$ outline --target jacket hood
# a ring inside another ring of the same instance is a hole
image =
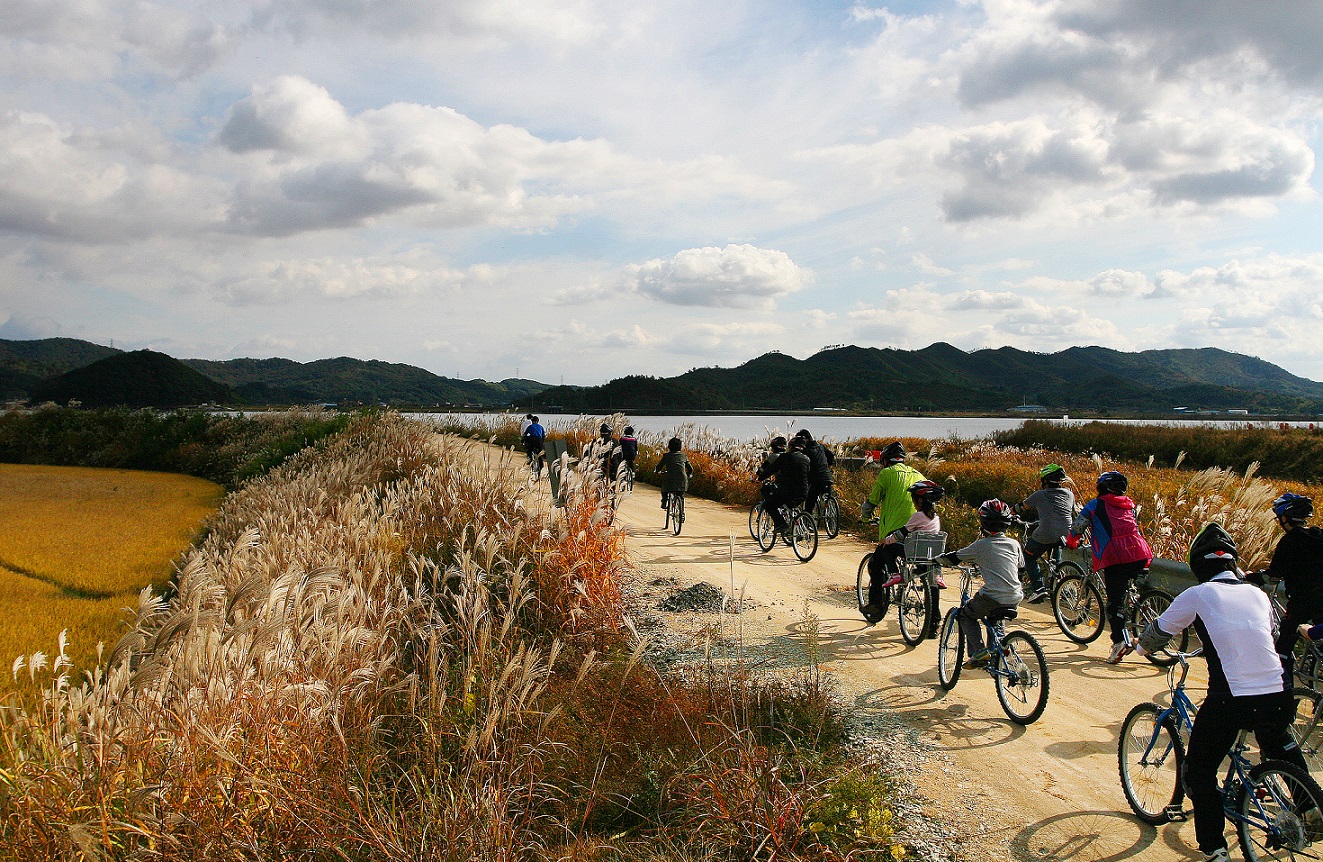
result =
[[[1127,496],[1123,495],[1101,495],[1099,498],[1104,504],[1110,507],[1125,510],[1134,510],[1136,506],[1133,500]]]

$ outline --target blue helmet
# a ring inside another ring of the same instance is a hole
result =
[[[1097,494],[1124,495],[1128,487],[1128,480],[1125,475],[1117,471],[1106,471],[1097,478]]]
[[[1303,522],[1313,515],[1313,505],[1310,498],[1292,493],[1284,493],[1273,502],[1272,509],[1276,516],[1294,522]]]

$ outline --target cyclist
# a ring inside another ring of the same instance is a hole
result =
[[[1271,605],[1266,595],[1237,578],[1238,553],[1235,542],[1218,523],[1210,522],[1201,529],[1189,547],[1188,563],[1199,583],[1179,593],[1158,619],[1149,623],[1139,639],[1138,651],[1141,656],[1163,648],[1174,635],[1193,623],[1201,640],[1208,667],[1208,695],[1197,711],[1189,738],[1185,762],[1184,781],[1193,805],[1197,845],[1209,862],[1228,862],[1223,802],[1218,785],[1218,770],[1241,729],[1254,729],[1263,759],[1281,759],[1307,770],[1305,758],[1288,731],[1295,712],[1290,676],[1274,646]]]
[[[656,472],[664,475],[662,490],[661,508],[666,510],[671,494],[677,493],[682,496],[687,493],[689,479],[695,474],[692,466],[682,449],[682,441],[677,437],[672,437],[668,442],[668,451],[662,455]]]
[[[1274,501],[1272,508],[1284,533],[1276,546],[1268,570],[1248,576],[1251,581],[1262,583],[1264,575],[1281,580],[1287,593],[1286,611],[1280,625],[1280,633],[1276,642],[1277,652],[1290,657],[1297,642],[1299,626],[1323,622],[1323,530],[1305,525],[1314,512],[1311,498],[1287,492]]]
[[[881,585],[888,581],[893,572],[886,566],[887,561],[894,558],[885,552],[886,537],[905,526],[916,510],[908,489],[925,478],[919,471],[904,463],[907,456],[903,444],[896,440],[882,450],[881,460],[884,465],[861,508],[863,520],[868,520],[875,511],[878,515],[879,543],[871,557],[869,565],[870,585],[870,605],[874,605],[873,597],[880,598]]]
[[[1025,563],[1020,543],[1005,535],[1005,531],[1015,521],[1011,506],[996,498],[982,502],[977,511],[981,535],[979,539],[962,549],[941,555],[938,560],[948,565],[956,565],[963,560],[973,561],[978,567],[984,584],[962,607],[957,617],[970,656],[963,666],[969,669],[985,667],[990,659],[990,650],[984,646],[982,622],[992,612],[1001,608],[1017,608],[1024,596],[1018,573]]]
[[[611,425],[604,423],[599,427],[599,436],[592,441],[587,448],[584,460],[585,466],[592,465],[598,469],[602,478],[609,482],[613,476],[612,469],[618,457],[618,444],[613,435],[613,430]]]
[[[1129,582],[1149,568],[1153,555],[1136,522],[1134,502],[1125,495],[1128,488],[1128,479],[1118,471],[1106,471],[1099,476],[1096,483],[1098,496],[1085,505],[1073,523],[1068,543],[1076,540],[1086,526],[1091,528],[1093,570],[1102,573],[1106,595],[1106,612],[1109,620],[1112,648],[1107,660],[1109,664],[1116,664],[1130,651],[1124,640],[1124,598]]]
[[[1062,466],[1053,463],[1040,468],[1040,489],[1012,508],[1017,515],[1029,509],[1036,510],[1037,524],[1034,530],[1024,538],[1023,549],[1031,588],[1025,599],[1029,604],[1039,604],[1047,598],[1039,560],[1042,555],[1060,546],[1071,530],[1075,502],[1074,493],[1063,485],[1070,480]]]
[[[886,536],[876,554],[886,555],[883,565],[884,569],[895,572],[884,582],[880,579],[870,580],[869,601],[862,611],[868,623],[876,623],[881,617],[879,610],[882,590],[900,583],[901,576],[898,570],[898,562],[904,555],[904,541],[909,534],[922,532],[935,533],[941,531],[941,522],[934,505],[944,496],[944,489],[936,482],[925,479],[914,484],[908,489],[915,511],[906,524]],[[945,588],[939,569],[936,574],[936,587]],[[935,595],[928,598],[935,600]]]
[[[785,451],[786,441],[779,437],[772,441],[772,453],[758,470],[757,478],[763,481],[761,492],[765,510],[772,519],[776,529],[784,537],[790,536],[790,528],[782,516],[780,509],[782,505],[791,507],[803,503],[808,494],[811,463],[803,451],[802,440],[797,439]]]
[[[530,468],[534,474],[535,479],[540,478],[541,467],[544,456],[545,430],[536,416],[529,414],[527,418],[530,422],[522,431],[521,439],[525,447]]]
[[[813,511],[820,497],[829,493],[834,483],[832,468],[834,467],[835,457],[831,450],[814,439],[810,431],[806,429],[802,429],[794,436],[803,442],[804,452],[810,461],[810,488],[805,503],[805,510]]]
[[[638,446],[638,442],[635,436],[635,429],[631,426],[626,426],[619,440],[620,456],[624,463],[628,465],[631,474],[635,473],[635,460],[637,456]]]

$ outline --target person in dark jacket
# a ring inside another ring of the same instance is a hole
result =
[[[1276,648],[1280,654],[1290,656],[1295,646],[1300,625],[1323,623],[1323,529],[1305,525],[1314,512],[1311,498],[1286,492],[1275,500],[1272,508],[1284,533],[1277,545],[1266,573],[1268,577],[1282,580],[1287,596],[1286,612],[1281,622]],[[1261,582],[1263,573],[1255,573],[1261,577],[1250,579]]]
[[[529,424],[523,429],[521,438],[526,451],[529,466],[534,475],[534,479],[539,479],[544,458],[545,431],[537,416],[530,414],[526,417]]]
[[[835,457],[831,450],[814,439],[810,431],[806,429],[802,429],[794,436],[803,442],[803,451],[810,461],[809,491],[805,503],[806,510],[812,511],[816,506],[818,499],[830,491],[834,483],[833,469],[835,462]]]
[[[661,508],[666,509],[671,494],[676,493],[682,496],[686,494],[689,480],[694,474],[693,468],[682,449],[682,442],[677,436],[668,440],[668,450],[661,458],[656,470],[663,478]]]
[[[765,510],[772,519],[776,529],[784,535],[789,535],[789,526],[781,515],[780,507],[784,505],[792,507],[803,503],[808,497],[811,462],[803,450],[803,441],[797,438],[790,443],[789,450],[781,453],[765,462],[758,472],[758,479],[765,481],[761,490]]]

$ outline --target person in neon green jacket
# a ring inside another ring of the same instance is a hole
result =
[[[902,444],[897,441],[888,445],[882,452],[883,468],[862,507],[862,514],[866,521],[875,511],[879,518],[879,546],[869,560],[870,582],[880,584],[892,574],[884,569],[886,556],[882,552],[882,541],[891,533],[905,526],[916,510],[908,488],[925,478],[919,471],[905,464],[906,453]],[[870,622],[874,621],[866,608],[865,615]],[[869,608],[875,607],[870,601]]]

